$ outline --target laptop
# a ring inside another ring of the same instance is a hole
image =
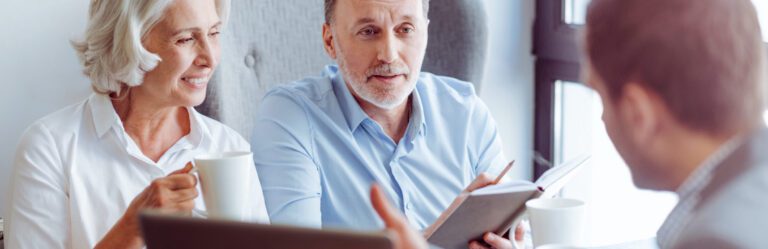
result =
[[[203,219],[198,218],[164,215],[151,212],[145,212],[140,215],[140,222],[147,249],[186,248],[191,249],[214,248],[220,249],[239,248],[254,248],[269,249],[273,248],[290,249],[302,249],[306,248],[325,249],[352,248],[381,249],[390,249],[394,247],[390,236],[384,232],[363,232],[339,230],[324,230],[278,225],[272,225]]]

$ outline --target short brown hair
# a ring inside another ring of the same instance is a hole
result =
[[[750,0],[593,0],[590,5],[587,18],[585,41],[586,54],[595,72],[605,84],[610,98],[614,100],[620,95],[626,83],[631,82],[641,84],[659,95],[676,118],[687,127],[712,134],[721,134],[732,132],[761,120],[764,104],[764,49],[756,11]]]
[[[325,20],[326,24],[330,24],[333,19],[334,15],[334,8],[336,4],[337,0],[325,0],[324,2]],[[429,0],[422,0],[424,15],[425,19],[428,15],[429,5]]]

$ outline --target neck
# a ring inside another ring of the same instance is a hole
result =
[[[190,124],[189,115],[185,107],[173,106],[164,106],[148,101],[143,100],[140,96],[136,96],[129,92],[127,98],[118,100],[113,99],[112,103],[123,124],[126,133],[131,137],[141,150],[144,155],[156,162],[166,151],[182,137],[190,133]]]
[[[667,152],[665,158],[667,171],[666,176],[668,184],[667,190],[675,191],[707,160],[711,157],[738,133],[733,133],[725,135],[713,135],[697,132],[689,132],[675,136],[671,136],[667,139],[671,140],[670,146],[665,149]]]
[[[408,96],[407,100],[394,108],[388,109],[381,108],[362,99],[353,94],[357,102],[361,107],[365,113],[381,126],[386,134],[397,144],[405,134],[409,122],[411,110],[411,104],[412,98]]]

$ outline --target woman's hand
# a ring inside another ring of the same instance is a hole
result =
[[[96,248],[141,248],[144,244],[140,231],[138,216],[140,212],[146,209],[150,209],[157,210],[162,213],[177,213],[190,215],[194,206],[194,200],[198,195],[197,186],[197,179],[189,173],[192,169],[192,165],[189,162],[184,168],[170,173],[168,176],[156,179],[137,196],[133,200],[122,217],[96,246]]]

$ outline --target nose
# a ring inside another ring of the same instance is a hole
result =
[[[216,57],[218,46],[217,44],[212,42],[208,39],[201,39],[201,42],[199,42],[198,51],[197,57],[195,59],[194,64],[198,66],[205,67],[214,68],[217,64],[217,59]]]
[[[387,64],[395,62],[398,58],[398,49],[399,45],[397,39],[392,33],[388,32],[383,38],[379,46],[377,59],[383,63],[387,63]]]

